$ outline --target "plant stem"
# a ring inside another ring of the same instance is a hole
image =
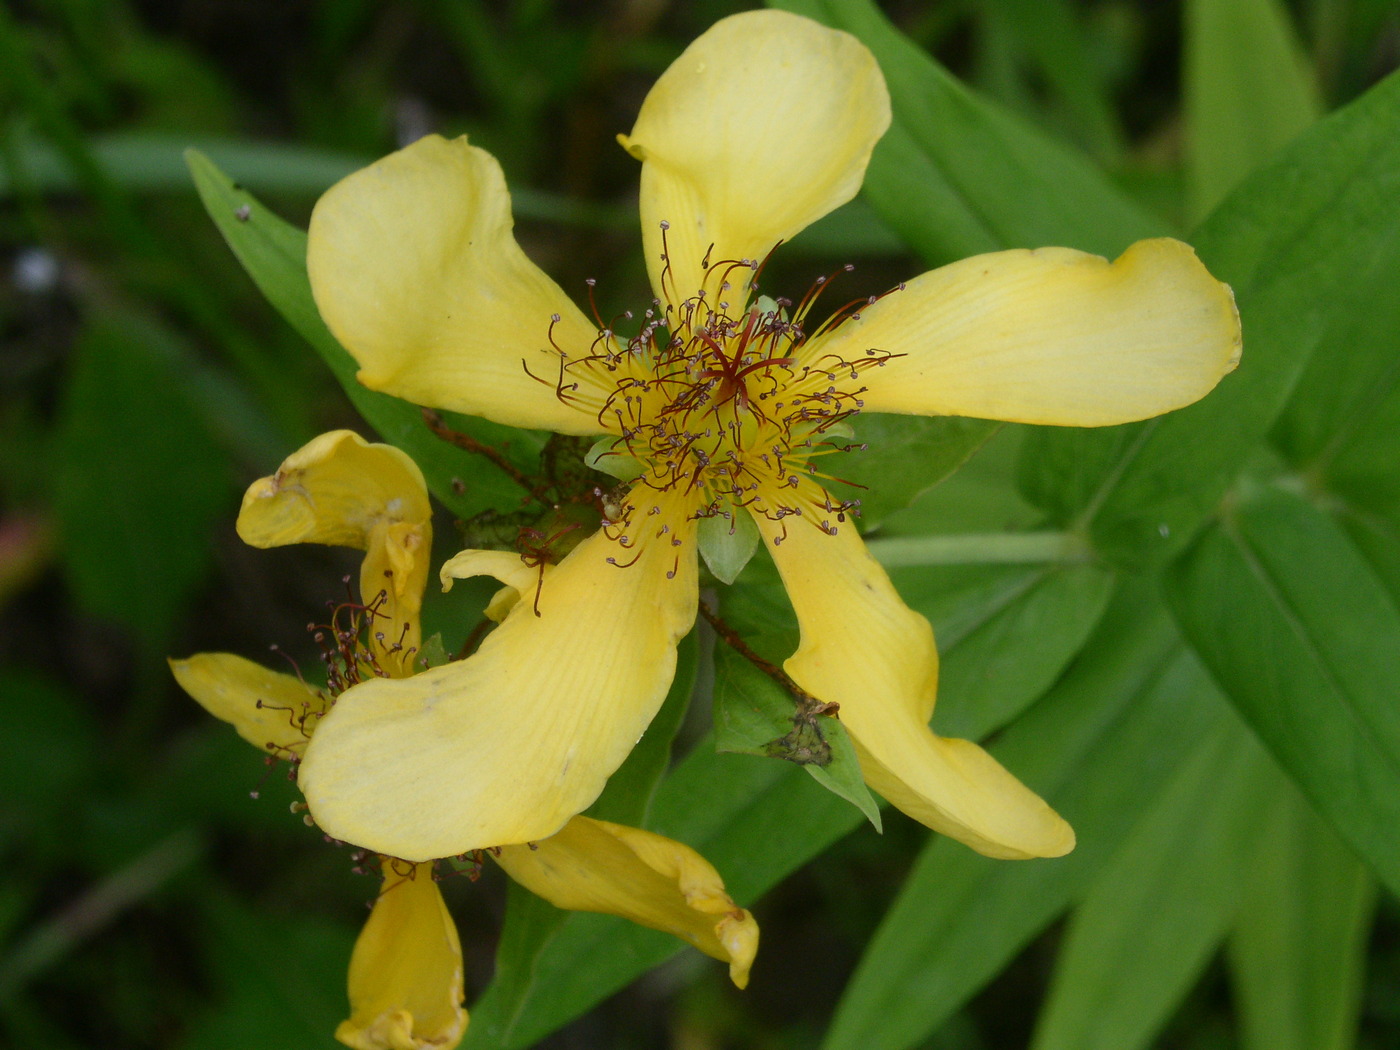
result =
[[[874,538],[867,543],[871,554],[886,568],[929,565],[1074,563],[1088,560],[1093,553],[1086,540],[1075,532],[1044,531],[1037,532]]]

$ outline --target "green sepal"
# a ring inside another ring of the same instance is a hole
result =
[[[878,831],[882,830],[879,807],[863,779],[853,743],[837,717],[803,711],[780,685],[731,648],[722,644],[715,654],[714,722],[716,751],[780,758],[801,765],[820,785],[854,805]]]
[[[602,437],[590,447],[584,458],[585,465],[594,470],[624,482],[630,482],[641,476],[647,467],[638,459],[628,454],[617,450],[618,437]]]
[[[437,632],[422,643],[415,664],[423,668],[429,668],[438,667],[450,662],[451,657],[446,651],[441,632]]]
[[[750,515],[742,509],[731,507],[724,511],[698,520],[698,539],[700,552],[708,568],[717,579],[726,584],[734,582],[757,550],[760,538],[758,530]]]

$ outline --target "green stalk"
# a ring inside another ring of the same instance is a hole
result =
[[[872,555],[886,568],[935,565],[970,564],[1021,564],[1070,563],[1087,561],[1093,554],[1086,540],[1077,533],[1052,531],[1038,532],[872,538],[867,544]]]

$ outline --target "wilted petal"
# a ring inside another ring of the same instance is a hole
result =
[[[185,659],[169,659],[168,663],[179,685],[210,713],[233,726],[242,738],[261,750],[285,757],[301,754],[316,723],[328,703],[318,690],[293,675],[275,672],[242,657],[227,653],[199,653]]]
[[[729,964],[731,980],[740,988],[745,987],[758,943],[758,928],[750,913],[738,907],[728,895],[721,876],[699,853],[681,843],[647,831],[579,816],[571,820],[555,835],[530,845],[515,845],[502,848],[495,859],[518,882],[560,908],[613,914],[678,937],[711,956]]]
[[[361,366],[358,378],[365,386],[415,402],[482,416],[509,425],[578,434],[598,432],[597,420],[562,403],[554,393],[559,361],[555,346],[572,354],[586,354],[597,332],[557,285],[526,257],[513,237],[510,199],[500,167],[491,155],[460,138],[449,141],[432,134],[335,184],[317,203],[310,222],[307,265],[313,293],[325,323]],[[550,333],[553,314],[561,318]]]
[[[721,20],[688,47],[649,91],[631,135],[622,137],[623,145],[642,162],[641,210],[644,244],[653,287],[662,299],[674,302],[694,295],[701,288],[703,260],[763,259],[773,247],[856,195],[874,145],[890,124],[890,106],[884,80],[871,53],[854,37],[782,11],[752,11]],[[662,222],[666,221],[671,275],[662,281]],[[735,279],[746,281],[752,274],[739,270]],[[744,298],[736,288],[732,302]]]
[[[1058,856],[1074,848],[1074,833],[1059,816],[974,742],[938,737],[927,727],[936,696],[938,659],[928,620],[905,606],[881,566],[870,557],[854,525],[846,522],[833,537],[812,524],[817,509],[809,505],[807,513],[776,523],[760,516],[756,519],[774,557],[799,620],[801,639],[797,652],[783,665],[796,683],[821,700],[840,704],[839,717],[855,742],[866,781],[905,814],[992,857],[1007,858]],[[799,490],[807,500],[821,499],[810,481]],[[781,501],[796,502],[786,489]]]
[[[676,644],[693,623],[697,589],[691,498],[671,491],[657,496],[636,503],[625,547],[601,531],[586,539],[546,576],[537,617],[532,599],[518,601],[472,657],[403,680],[371,680],[347,690],[320,724],[298,776],[317,823],[332,836],[384,853],[419,861],[475,849],[545,839],[592,802],[641,735],[667,693],[674,671]],[[530,577],[514,569],[500,573],[517,587],[530,585]],[[498,571],[488,558],[475,571]]]
[[[360,578],[361,601],[370,606],[382,592],[385,599],[377,605],[372,633],[382,636],[381,657],[389,661],[391,670],[403,671],[419,647],[421,597],[428,573],[431,544],[431,509],[421,471],[408,455],[393,446],[369,443],[353,432],[341,430],[322,434],[284,461],[277,473],[254,483],[245,494],[237,525],[240,537],[251,545],[263,548],[308,542],[352,547],[366,551]]]
[[[464,991],[462,958],[457,931],[432,875],[432,864],[409,866],[386,859],[383,886],[353,951],[348,980],[351,1017],[338,1026],[335,1035],[339,1041],[358,1050],[451,1050],[460,1043],[469,1018],[462,1006]],[[407,875],[395,870],[396,866],[407,869]]]
[[[1100,257],[1064,248],[1007,251],[972,257],[922,275],[807,346],[802,362],[860,361],[872,349],[902,356],[859,373],[865,410],[933,415],[953,415],[1041,424],[1098,426],[1144,419],[1197,401],[1239,362],[1241,344],[1240,325],[1230,288],[1214,279],[1186,244],[1166,238],[1136,242],[1112,264]]]

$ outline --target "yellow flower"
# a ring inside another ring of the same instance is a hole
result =
[[[273,755],[299,761],[339,692],[361,681],[411,680],[420,644],[419,614],[431,547],[430,506],[421,472],[408,456],[392,446],[368,443],[350,431],[322,434],[286,460],[276,474],[252,484],[237,520],[240,536],[259,548],[309,541],[364,549],[360,580],[361,605],[349,619],[337,617],[322,633],[336,658],[329,661],[330,681],[324,690],[229,653],[203,653],[169,663],[179,684],[211,713],[232,724],[244,739]],[[757,948],[758,930],[752,916],[728,898],[719,874],[696,852],[663,836],[577,816],[552,838],[499,850],[498,861],[518,881],[563,909],[610,912],[677,936],[730,965],[731,978],[743,988]],[[337,1028],[336,1038],[357,1050],[451,1050],[466,1031],[461,951],[457,931],[433,878],[433,865],[383,857],[383,886],[352,954],[348,981],[351,1016]],[[356,630],[355,615],[368,620],[365,630]]]
[[[936,694],[937,656],[929,623],[906,607],[848,519],[853,506],[827,493],[815,468],[833,427],[857,411],[963,415],[1044,424],[1097,426],[1143,419],[1196,401],[1238,362],[1241,335],[1231,293],[1177,240],[1140,241],[1113,262],[1064,248],[994,252],[932,271],[838,322],[805,331],[808,302],[749,305],[756,268],[776,245],[854,195],[891,114],[884,80],[871,54],[851,36],[786,13],[759,10],[723,20],[690,46],[653,87],[624,146],[641,161],[642,234],[656,303],[631,339],[595,326],[518,248],[502,173],[492,156],[464,141],[431,136],[343,180],[319,201],[310,224],[308,266],[316,301],[327,324],[360,365],[360,382],[411,401],[484,416],[501,423],[611,439],[604,453],[631,459],[640,473],[603,527],[544,573],[539,616],[516,595],[534,592],[536,573],[513,556],[469,551],[445,568],[447,575],[495,574],[505,583],[501,624],[471,659],[399,681],[372,681],[349,690],[320,725],[300,777],[315,819],[336,837],[412,859],[547,837],[590,803],[653,718],[673,675],[676,642],[692,627],[697,601],[697,522],[707,518],[749,514],[778,564],[801,628],[800,646],[784,667],[801,688],[838,706],[870,784],[906,813],[992,857],[1059,856],[1075,842],[1067,824],[976,744],[937,737],[928,728]]]

